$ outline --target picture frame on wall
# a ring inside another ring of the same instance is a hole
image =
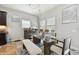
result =
[[[20,22],[20,16],[12,16],[11,19],[12,17],[12,22]]]
[[[69,6],[63,9],[62,16],[63,19],[62,23],[76,23],[77,21],[77,6],[76,5],[73,5]]]

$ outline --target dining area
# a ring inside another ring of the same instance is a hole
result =
[[[71,41],[72,41],[71,37],[64,38],[63,41],[57,39],[56,34],[57,36],[56,32],[54,37],[54,35],[50,35],[50,34],[46,32],[45,34],[44,32],[40,35],[32,35],[34,36],[30,39],[16,40],[12,42],[7,43],[9,44],[3,45],[0,49],[0,54],[3,55],[7,55],[5,54],[10,55],[72,55],[77,54],[78,51],[73,50],[71,47]],[[9,48],[10,50],[8,53]],[[42,37],[40,36],[43,35]]]
[[[44,36],[42,38],[41,35],[35,35],[34,34],[33,39],[29,40],[31,39],[26,39],[22,40],[23,44],[23,45],[27,51],[29,55],[70,55],[70,52],[71,48],[70,50],[71,42],[71,37],[65,38],[64,37],[63,41],[58,40],[56,37],[57,36],[49,35],[49,33],[47,34],[46,32],[46,36],[43,32]],[[55,34],[56,34],[56,33],[55,32]]]
[[[10,55],[79,55],[79,35],[78,37],[79,33],[79,22],[77,22],[77,18],[76,15],[78,14],[77,11],[79,9],[77,9],[79,5],[71,4],[73,5],[65,4],[66,5],[62,4],[63,5],[57,4],[49,4],[51,5],[47,4],[34,4],[36,5],[31,4],[30,5],[28,4],[24,4],[27,6],[25,10],[27,12],[25,13],[23,12],[19,12],[22,11],[18,8],[21,7],[21,8],[26,6],[23,5],[20,5],[16,4],[8,5],[2,4],[4,5],[0,5],[0,7],[2,11],[0,11],[0,55],[7,55],[5,54]],[[30,14],[27,13],[28,12],[27,9],[33,12],[32,10],[35,10],[36,11],[34,15]],[[39,12],[36,16],[37,11],[41,10],[40,11],[44,10],[45,12],[44,14],[42,11],[41,15]],[[38,6],[37,7],[33,9],[32,7],[36,7],[34,6]],[[9,6],[11,9],[11,10],[7,7]],[[46,11],[47,9],[48,11],[48,12]],[[38,7],[40,6],[41,8]],[[45,6],[45,10],[44,8]],[[53,8],[54,7],[56,8]],[[37,8],[39,9],[36,9]]]
[[[79,58],[78,54],[79,56],[79,5],[78,3],[79,1],[76,2],[76,0],[64,0],[56,0],[52,1],[48,0],[30,0],[32,1],[28,0],[15,0],[11,1],[7,0],[6,1],[2,0],[0,2],[0,59],[77,59]]]

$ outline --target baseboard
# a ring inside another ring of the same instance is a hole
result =
[[[79,48],[73,47],[71,47],[71,49],[79,51]]]

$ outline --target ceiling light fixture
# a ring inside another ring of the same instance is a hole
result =
[[[37,11],[38,14],[40,14],[41,11],[40,4],[28,4],[28,5],[32,10],[34,10],[35,12]],[[36,10],[36,11],[35,11]]]

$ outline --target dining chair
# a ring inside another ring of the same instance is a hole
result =
[[[64,39],[63,43],[62,41],[58,41],[58,43],[54,45],[53,44],[50,48],[51,52],[52,52],[58,55],[70,55],[70,50],[71,42],[71,38],[69,37],[65,39]]]

